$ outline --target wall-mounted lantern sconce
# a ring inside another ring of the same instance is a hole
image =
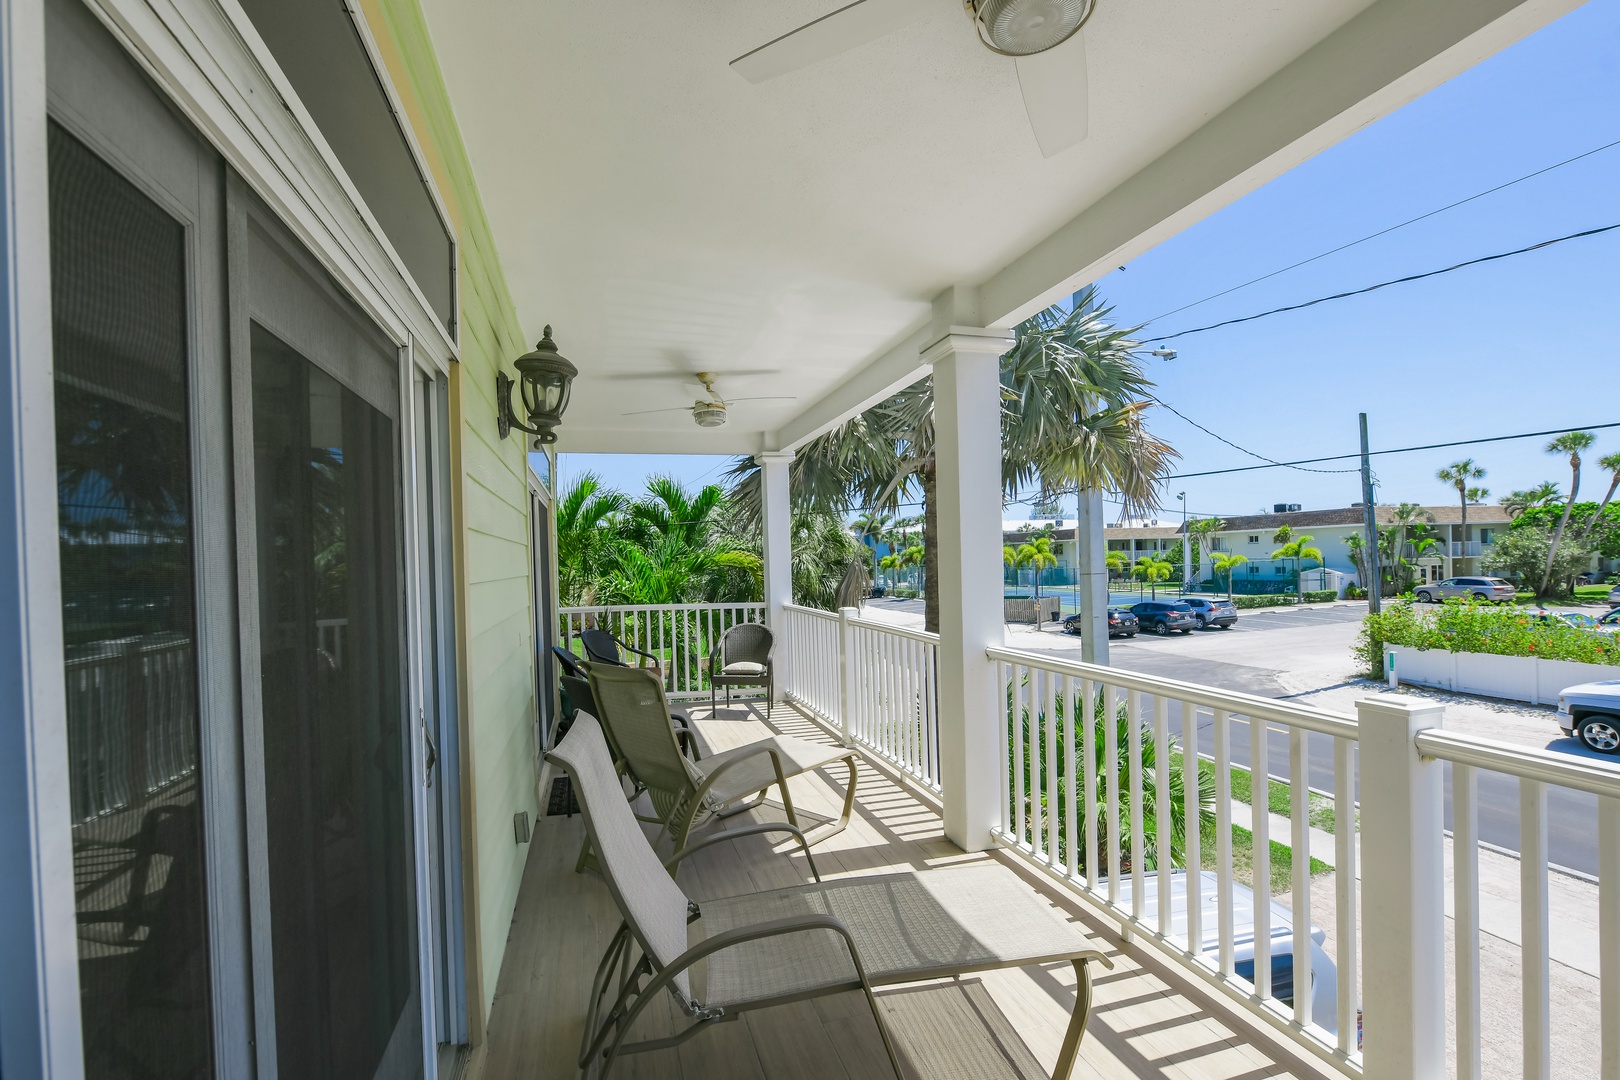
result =
[[[512,379],[503,372],[497,373],[497,424],[500,438],[505,439],[513,428],[535,435],[534,449],[556,441],[555,429],[568,405],[572,381],[578,374],[577,368],[559,353],[551,335],[551,327],[547,325],[535,349],[513,362],[518,371],[524,408],[529,423],[524,423],[514,414],[511,401]]]

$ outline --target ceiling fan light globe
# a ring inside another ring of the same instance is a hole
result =
[[[718,427],[725,424],[727,411],[726,406],[717,402],[698,402],[693,405],[692,415],[695,422],[699,427],[708,428]]]
[[[974,0],[974,10],[982,39],[995,50],[1011,56],[1033,55],[1053,48],[1071,37],[1088,18],[1096,0]]]

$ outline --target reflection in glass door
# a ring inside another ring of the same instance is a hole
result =
[[[264,776],[277,1060],[279,1076],[301,1080],[355,1080],[422,1075],[422,1040],[415,943],[408,756],[403,673],[398,478],[399,447],[394,420],[256,322],[251,330],[254,519],[256,532]]]
[[[208,933],[199,782],[195,566],[190,409],[187,228],[54,122],[49,131],[51,265],[61,572],[73,842],[85,1072],[91,1080],[156,1077],[197,1078],[212,1076]]]

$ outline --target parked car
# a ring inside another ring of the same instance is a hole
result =
[[[1510,602],[1516,597],[1516,588],[1509,582],[1499,578],[1475,577],[1454,577],[1432,584],[1420,586],[1414,590],[1416,599],[1421,602],[1440,602],[1453,597],[1468,597],[1489,602]]]
[[[1607,601],[1611,608],[1620,608],[1620,585],[1616,585],[1610,592]]]
[[[1566,688],[1559,695],[1557,717],[1558,725],[1566,736],[1576,736],[1590,749],[1609,755],[1620,754],[1620,680],[1605,680],[1574,685]]]
[[[1139,627],[1138,619],[1128,608],[1118,607],[1110,607],[1107,611],[1109,637],[1123,636],[1129,638],[1137,634]],[[1078,635],[1082,633],[1083,615],[1075,614],[1063,619],[1063,629],[1065,633]]]
[[[1548,611],[1542,610],[1537,612],[1532,616],[1537,621],[1545,622],[1556,621],[1561,621],[1578,629],[1594,629],[1598,627],[1599,620],[1585,613],[1566,611]]]
[[[1612,633],[1620,633],[1620,607],[1616,607],[1597,619],[1597,630]]]
[[[1323,948],[1325,931],[1312,924],[1308,939],[1312,1022],[1336,1034],[1338,1013],[1336,964]],[[1271,987],[1273,996],[1285,1006],[1292,1006],[1297,981],[1293,952],[1292,911],[1273,899],[1270,920]],[[1254,976],[1255,900],[1252,889],[1236,881],[1232,885],[1231,919],[1236,975],[1252,981]],[[1200,873],[1201,952],[1212,964],[1219,961],[1219,924],[1218,879],[1214,871]],[[1187,937],[1186,871],[1178,869],[1171,874],[1171,936]],[[1143,919],[1149,926],[1158,924],[1158,876],[1150,874],[1143,879]],[[1119,907],[1132,911],[1133,877],[1122,877],[1119,883]]]
[[[1187,598],[1182,601],[1193,610],[1199,628],[1203,629],[1213,625],[1226,630],[1234,625],[1238,619],[1236,605],[1229,600],[1202,598]]]
[[[1132,606],[1130,610],[1137,618],[1141,628],[1166,636],[1176,630],[1189,635],[1199,624],[1192,608],[1185,603],[1166,601],[1146,601]]]

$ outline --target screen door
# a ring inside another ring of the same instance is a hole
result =
[[[262,804],[250,806],[250,838],[265,854],[255,891],[256,936],[269,942],[276,1075],[311,1080],[416,1077],[423,1071],[423,1038],[415,924],[410,748],[416,729],[405,686],[399,354],[234,184],[230,196],[232,233],[245,236],[246,280],[233,297],[233,369],[236,387],[240,530],[252,554],[242,560],[252,612],[244,612],[244,671],[256,666],[257,702],[248,702],[244,746],[262,778]]]

